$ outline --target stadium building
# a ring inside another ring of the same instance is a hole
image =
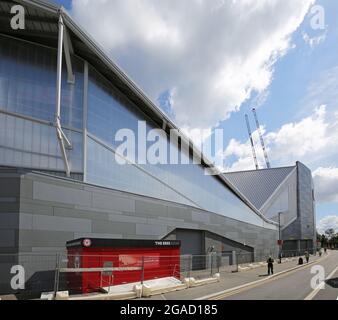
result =
[[[133,164],[122,166],[116,163],[116,147],[111,136],[119,129],[126,128],[136,131],[138,121],[146,121],[148,130],[155,128],[165,129],[167,133],[176,126],[104,52],[86,32],[78,26],[62,8],[42,0],[0,1],[0,253],[31,253],[64,251],[66,242],[78,238],[139,239],[166,239],[182,241],[181,254],[206,254],[211,248],[226,255],[238,250],[252,254],[252,258],[278,252],[279,224],[276,218],[277,205],[289,196],[290,204],[299,208],[289,212],[283,235],[290,240],[301,240],[304,235],[310,240],[313,229],[313,211],[303,211],[303,204],[310,199],[304,195],[313,190],[309,171],[299,164],[294,168],[277,169],[257,172],[264,175],[263,181],[258,179],[252,195],[249,190],[251,177],[248,173],[205,175],[205,168],[216,170],[204,156],[200,165],[143,165]],[[19,4],[25,8],[25,29],[11,28],[11,8]],[[182,134],[180,142],[176,152],[190,160],[196,151],[192,142]],[[271,188],[270,179],[277,183]],[[304,183],[307,191],[301,191]]]

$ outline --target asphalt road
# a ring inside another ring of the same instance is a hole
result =
[[[336,269],[332,274],[330,278],[326,280],[325,285],[325,289],[323,290],[319,290],[319,291],[313,298],[313,300],[338,300],[338,270]]]
[[[338,296],[338,269],[336,269],[338,265],[338,251],[331,251],[329,256],[314,265],[306,266],[303,268],[280,276],[274,279],[268,280],[264,283],[254,287],[245,289],[244,290],[233,295],[218,297],[222,300],[303,300],[311,295],[311,299],[316,300],[337,300]],[[311,279],[316,275],[311,273],[312,268],[318,265],[324,267],[325,277],[328,277],[331,273],[331,279],[326,281],[325,288],[322,290],[316,290],[316,293],[311,287]]]

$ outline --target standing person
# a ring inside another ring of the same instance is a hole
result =
[[[270,255],[267,261],[268,265],[268,273],[269,277],[271,273],[273,275],[274,271],[273,273],[273,266],[274,260],[271,255]]]
[[[283,255],[281,251],[279,254],[279,262],[281,265],[282,261]]]
[[[324,251],[325,255],[327,252],[327,248],[325,246]]]
[[[309,259],[310,257],[308,252],[306,250],[305,254],[306,262],[309,263]]]

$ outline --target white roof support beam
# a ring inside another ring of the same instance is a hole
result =
[[[58,44],[57,65],[57,69],[56,92],[56,104],[55,121],[56,133],[65,167],[67,177],[70,177],[70,167],[67,156],[66,149],[71,149],[71,144],[62,129],[61,124],[61,99],[62,77],[62,68],[63,50],[64,26],[63,19],[60,13],[58,26],[59,30],[58,37]]]
[[[67,69],[68,78],[67,79],[69,84],[75,84],[75,75],[73,71],[71,56],[72,55],[74,54],[73,46],[67,29],[64,25],[63,31],[64,33],[63,42],[65,58]]]
[[[162,130],[164,130],[165,131],[167,127],[167,123],[168,124],[166,120],[164,119],[163,118],[162,125]]]

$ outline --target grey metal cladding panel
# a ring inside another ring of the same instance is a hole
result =
[[[135,212],[135,201],[129,198],[123,197],[114,196],[112,193],[94,192],[93,190],[92,197],[93,197],[92,204],[93,208],[96,208],[110,210],[114,209],[115,211],[130,212]]]
[[[69,204],[74,205],[91,206],[91,193],[86,191],[68,187],[64,186],[60,186],[50,183],[46,183],[34,181],[33,184],[33,198],[38,200],[54,202]]]
[[[168,206],[168,218],[175,219],[179,219],[183,220],[190,221],[192,217],[191,209],[189,208],[180,207],[172,206]]]
[[[124,237],[120,234],[102,233],[75,233],[74,235],[74,239],[83,238],[88,238],[105,239],[121,239]]]
[[[157,225],[141,224],[137,224],[136,227],[136,235],[145,235],[154,236],[163,237],[168,233],[168,229],[167,226],[161,225]]]
[[[48,231],[34,230],[21,230],[19,236],[19,242],[20,248],[23,247],[66,247],[66,242],[74,239],[74,233],[72,232]]]
[[[0,198],[18,198],[20,195],[20,178],[18,177],[0,177]]]
[[[287,227],[286,228],[282,230],[282,239],[285,240],[300,239],[301,237],[301,226],[300,219],[297,219]]]
[[[92,232],[95,233],[117,234],[129,235],[134,234],[135,234],[136,230],[136,223],[117,222],[100,220],[93,220],[92,223]]]
[[[313,184],[311,171],[305,166],[301,163],[298,163],[298,183],[299,191],[298,189],[299,199],[299,210],[301,225],[302,238],[315,238],[315,228],[314,207],[312,189]]]
[[[91,232],[91,227],[92,221],[88,219],[81,219],[65,217],[49,216],[45,215],[25,214],[20,214],[20,227],[22,227],[26,230],[30,230],[30,226],[32,230],[52,231],[75,232]]]
[[[33,200],[21,199],[20,206],[20,212],[23,213],[28,213],[40,215],[47,215],[52,216],[53,214],[53,206],[51,205],[47,205],[40,203],[38,202],[40,201]]]
[[[20,198],[32,199],[33,197],[33,181],[30,179],[26,179],[24,175],[21,180],[20,191]]]
[[[296,167],[285,167],[283,168],[278,168],[250,171],[227,173],[224,174],[225,176],[255,207],[259,210],[263,205],[280,185],[285,179],[292,171]]]
[[[98,211],[89,211],[82,209],[75,209],[59,207],[51,207],[54,216],[64,217],[68,217],[84,219],[97,220],[109,220],[109,214],[107,213],[102,212]]]
[[[132,216],[124,214],[125,215],[113,214],[109,214],[107,221],[108,220],[114,222],[118,222],[135,223],[147,223],[147,218],[144,218],[136,216]]]
[[[0,213],[0,229],[0,233],[2,232],[1,230],[4,229],[18,229],[19,225],[19,214],[17,213]]]
[[[194,211],[191,213],[192,217],[192,221],[197,222],[208,224],[210,223],[210,214],[205,212],[200,212]]]
[[[0,233],[0,247],[13,247],[15,246],[16,238],[15,231],[13,230],[1,230]]]
[[[168,207],[161,204],[159,204],[154,201],[146,201],[136,200],[135,211],[138,214],[149,216],[157,216],[168,217]]]

